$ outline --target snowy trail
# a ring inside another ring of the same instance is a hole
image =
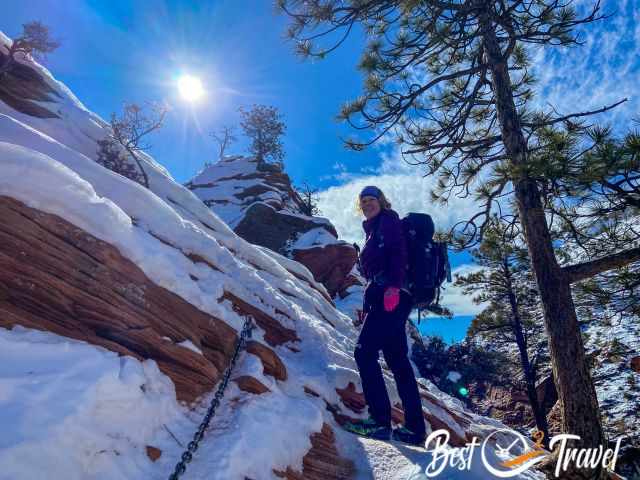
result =
[[[402,443],[393,441],[387,442],[373,440],[356,436],[337,428],[336,435],[337,441],[346,455],[355,460],[358,473],[356,480],[374,479],[379,480],[423,480],[429,478],[424,472],[433,459],[432,453],[422,448],[410,446]],[[470,468],[460,469],[449,465],[436,475],[432,477],[438,480],[483,480],[497,478],[485,469],[478,451],[473,454]],[[536,471],[530,470],[510,478],[525,480],[541,480],[545,478],[543,474]],[[498,461],[492,448],[488,450],[488,459]]]
[[[417,447],[409,446],[394,442],[384,442],[363,438],[355,437],[345,449],[345,453],[355,460],[358,472],[356,480],[374,479],[381,480],[410,479],[415,474],[420,472],[419,464],[425,463],[428,455],[426,451]],[[341,435],[352,436],[348,433],[341,431]]]

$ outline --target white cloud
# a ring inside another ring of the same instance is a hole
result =
[[[446,206],[432,204],[430,197],[430,192],[436,181],[435,176],[423,177],[417,167],[407,165],[396,152],[390,155],[382,155],[382,162],[373,175],[369,174],[341,172],[344,177],[344,183],[320,192],[318,205],[324,217],[329,218],[337,230],[340,238],[350,242],[362,243],[364,236],[362,225],[364,218],[356,209],[357,197],[365,185],[376,185],[381,189],[401,217],[410,212],[430,213],[438,230],[446,230],[459,221],[468,219],[481,208],[473,199],[452,196]]]
[[[472,300],[473,295],[464,295],[461,288],[445,282],[443,286],[447,289],[442,291],[441,296],[441,304],[451,310],[456,316],[467,315],[475,315],[481,312],[486,306],[486,304],[475,305]],[[466,275],[480,270],[483,268],[474,264],[465,264],[455,268],[452,272],[452,280],[455,280],[455,274]]]
[[[608,112],[590,118],[590,122],[609,122],[624,132],[629,128],[631,119],[638,116],[640,109],[640,98],[637,94],[637,86],[640,79],[640,3],[635,0],[608,0],[603,3],[602,13],[614,13],[611,18],[582,26],[580,32],[585,45],[568,48],[540,48],[536,50],[533,60],[534,72],[539,81],[536,87],[536,97],[537,106],[549,109],[548,104],[555,106],[561,114],[593,110],[612,104],[626,97],[629,101]],[[580,6],[583,13],[593,5],[593,1],[583,1]]]

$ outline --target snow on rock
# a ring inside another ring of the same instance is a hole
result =
[[[314,228],[300,235],[290,246],[290,250],[301,250],[321,246],[329,244],[338,243],[337,239],[323,228]],[[340,243],[346,243],[345,241]]]
[[[350,244],[338,240],[336,231],[327,218],[305,215],[305,206],[300,196],[292,186],[291,181],[280,165],[258,162],[254,157],[230,156],[206,167],[186,185],[239,235],[251,243],[262,246],[295,260],[307,266],[317,280],[326,286],[331,298],[340,292],[344,293],[347,287],[353,283],[353,279],[347,277],[357,258],[355,250]]]
[[[316,228],[295,236],[296,237],[285,245],[285,254],[297,261],[307,266],[317,280],[323,283],[333,299],[338,295],[341,299],[348,295],[347,289],[355,284],[361,285],[365,282],[358,275],[354,275],[353,271],[356,267],[357,253],[354,247],[343,240],[338,240],[324,228]]]
[[[355,276],[350,274],[357,260],[357,254],[355,249],[350,245],[344,242],[328,244],[319,246],[293,250],[292,257],[294,260],[303,264],[313,273],[315,279],[321,282],[327,289],[332,298],[338,296],[343,298],[348,294],[347,289],[354,284],[361,284],[360,280]]]
[[[17,326],[12,330],[0,329],[0,466],[0,479],[64,478],[69,480],[93,478],[125,479],[130,478],[150,478],[161,473],[146,456],[144,446],[155,442],[163,424],[172,426],[184,413],[177,403],[173,383],[159,371],[155,362],[150,360],[140,362],[130,357],[120,357],[114,352],[46,332],[30,330]]]
[[[228,363],[235,344],[236,331],[225,321],[203,312],[179,296],[157,285],[129,259],[123,256],[116,248],[57,216],[29,207],[13,198],[0,195],[0,217],[4,218],[0,226],[0,300],[0,326],[10,327],[17,324],[34,328],[41,328],[79,340],[83,340],[140,359],[156,357],[160,370],[168,374],[175,383],[178,396],[181,400],[190,401],[209,391]],[[174,344],[187,340],[197,344],[206,357]]]
[[[633,304],[637,289],[617,291],[619,287],[608,283],[622,274],[639,275],[640,265],[636,261],[624,268],[605,272],[589,279],[610,295],[609,304],[604,306],[590,293],[591,288],[582,289],[578,284],[574,288],[576,312],[581,325],[586,355],[589,362],[606,435],[612,440],[623,436],[622,450],[629,455],[628,470],[634,473],[640,469],[640,373],[632,369],[632,359],[640,355],[640,316],[628,307]],[[567,242],[563,249],[565,265],[590,261],[602,256],[602,239],[596,237],[580,246]],[[640,216],[630,211],[628,216],[621,220],[619,231],[633,231],[640,221]],[[553,417],[552,426],[560,424],[560,412],[555,408],[551,413]],[[620,465],[627,463],[626,458]],[[605,244],[610,242],[605,238]]]
[[[166,478],[202,420],[211,392],[202,403],[188,406],[176,403],[176,395],[189,385],[189,374],[217,380],[229,361],[231,335],[219,336],[222,331],[239,332],[248,315],[256,321],[252,347],[240,354],[233,378],[251,378],[263,386],[257,394],[241,389],[242,382],[231,382],[189,470],[190,478],[258,479],[277,478],[397,478],[418,461],[418,455],[397,455],[398,447],[385,444],[368,445],[338,428],[346,419],[365,417],[359,376],[352,354],[357,336],[351,318],[336,309],[326,290],[306,268],[272,250],[256,247],[242,238],[188,189],[178,184],[148,155],[143,159],[150,182],[150,190],[95,164],[96,141],[107,134],[106,123],[90,112],[42,67],[27,59],[20,63],[34,79],[33,88],[49,88],[48,99],[37,102],[56,116],[33,115],[15,89],[0,100],[0,203],[13,217],[0,228],[0,263],[12,268],[0,284],[0,324],[14,330],[0,329],[0,415],[4,423],[0,436],[0,478],[89,478],[93,479]],[[505,427],[501,423],[469,412],[462,405],[428,384],[421,387],[425,417],[431,429],[445,428],[461,442]],[[236,179],[253,183],[241,186],[259,208],[275,210],[279,194],[257,177]],[[204,171],[197,184],[204,188],[216,188],[216,179],[245,175],[248,160],[221,162],[225,170],[216,177]],[[400,402],[387,366],[384,370],[396,420],[401,420]],[[84,343],[41,332],[27,331],[20,326],[83,335]],[[283,217],[308,222],[282,202]],[[262,172],[282,181],[283,173],[266,166]],[[144,455],[153,446],[155,462]],[[14,279],[8,292],[3,282]],[[46,245],[34,232],[42,232]],[[86,276],[84,289],[77,284]]]
[[[202,350],[197,347],[189,340],[185,340],[183,341],[178,343],[178,345],[188,349],[197,353],[201,355],[203,355],[203,354]]]
[[[0,154],[4,174],[0,182],[0,195],[10,196],[44,212],[57,215],[117,248],[139,266],[147,276],[210,315],[239,330],[242,321],[231,301],[218,302],[225,292],[243,299],[277,324],[285,323],[294,328],[301,344],[298,353],[284,348],[277,353],[289,367],[290,380],[285,391],[273,387],[271,395],[244,401],[245,405],[225,418],[234,418],[242,425],[251,425],[254,401],[259,403],[259,411],[273,412],[273,416],[262,418],[256,427],[269,431],[282,424],[282,405],[297,405],[290,427],[296,429],[286,434],[293,444],[286,450],[271,451],[268,463],[261,463],[265,456],[254,456],[251,463],[243,456],[220,467],[222,478],[243,478],[256,470],[267,471],[299,465],[309,446],[309,437],[322,428],[323,408],[308,403],[302,386],[308,377],[329,400],[337,401],[330,365],[337,364],[354,372],[351,358],[343,353],[354,348],[345,334],[349,320],[337,312],[322,293],[290,273],[275,260],[237,237],[212,236],[196,224],[181,217],[166,203],[134,183],[105,171],[88,159],[81,163],[82,158],[56,144],[47,144],[50,153],[85,173],[85,177],[43,153],[5,142],[0,144]],[[242,433],[229,436],[225,444],[225,452],[241,454],[254,436]],[[120,207],[136,209],[136,196],[146,196],[146,209],[138,209],[136,222]],[[42,140],[25,128],[18,140]],[[194,263],[184,253],[195,254],[207,262]],[[206,211],[208,226],[219,222],[211,212]],[[218,242],[224,239],[237,249],[234,254]],[[99,195],[92,185],[101,186],[101,191],[111,193],[111,199]],[[101,470],[96,478],[110,478],[108,472]],[[5,136],[11,129],[0,128],[0,136]],[[171,457],[175,459],[179,453],[174,446]],[[260,341],[262,334],[258,331],[255,337]],[[266,386],[271,383],[259,377]],[[237,396],[245,394],[236,389]]]
[[[640,322],[632,314],[607,315],[610,319],[592,323],[585,330],[586,339],[585,348],[594,365],[592,372],[599,404],[604,420],[604,427],[609,439],[623,438],[621,451],[624,458],[619,464],[630,464],[624,471],[631,472],[640,467],[640,372],[632,370],[632,359],[640,354]],[[595,308],[594,313],[599,314]]]
[[[290,178],[278,165],[259,162],[255,157],[233,156],[228,156],[206,167],[190,181],[185,185],[192,191],[221,218],[235,230],[243,221],[249,209],[256,203],[261,203],[272,207],[283,214],[294,216],[302,212],[304,207],[302,199],[292,187]],[[303,221],[330,226],[329,220],[310,217],[301,216]]]

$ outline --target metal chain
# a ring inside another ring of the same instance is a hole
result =
[[[254,327],[251,316],[247,316],[240,336],[236,345],[234,353],[229,366],[225,372],[224,377],[216,392],[207,412],[187,448],[182,454],[181,459],[176,465],[174,472],[170,475],[169,480],[178,480],[181,475],[185,473],[187,464],[192,460],[193,454],[197,451],[199,444],[203,437],[215,412],[220,403],[241,349],[244,347],[247,338],[251,338],[251,332]]]

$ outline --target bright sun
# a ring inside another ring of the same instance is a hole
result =
[[[200,79],[191,75],[182,75],[178,80],[178,89],[182,98],[187,101],[194,102],[200,99],[204,94],[204,90]]]

